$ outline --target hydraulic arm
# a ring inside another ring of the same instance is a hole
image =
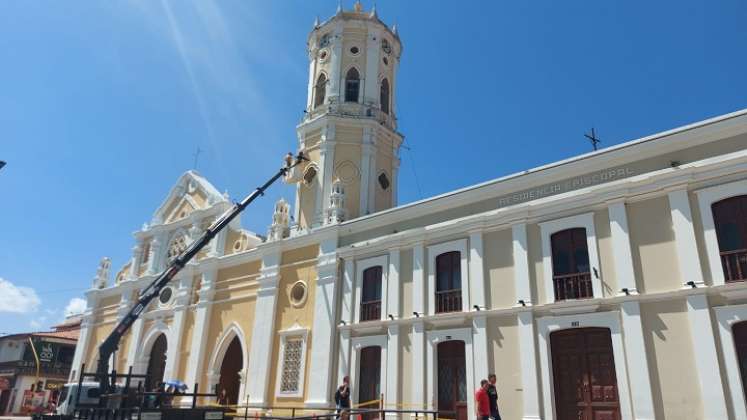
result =
[[[102,393],[106,393],[109,388],[108,380],[109,360],[111,356],[118,348],[120,340],[148,305],[187,263],[239,214],[252,202],[281,177],[286,175],[288,171],[307,159],[301,151],[294,159],[290,153],[286,159],[286,165],[282,168],[264,184],[258,188],[240,202],[235,203],[233,207],[216,220],[205,232],[184,251],[174,259],[162,273],[146,288],[141,292],[136,304],[128,312],[99,347],[99,358],[96,372]]]

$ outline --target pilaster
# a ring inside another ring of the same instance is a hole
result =
[[[489,361],[489,354],[487,334],[487,316],[477,316],[472,319],[473,327],[473,349],[474,371],[479,374],[474,376],[475,383],[471,385],[473,389],[479,388],[480,380],[487,377],[488,371],[492,365]],[[478,373],[483,372],[482,375]]]
[[[518,313],[520,356],[521,375],[522,383],[523,411],[523,420],[536,420],[540,419],[540,397],[537,376],[538,373],[536,360],[537,356],[537,352],[533,314],[530,309]]]
[[[361,161],[360,166],[361,170],[360,199],[359,216],[363,216],[372,212],[374,207],[371,199],[370,190],[372,189],[372,185],[373,178],[371,178],[370,174],[372,170],[372,159],[375,152],[372,142],[372,131],[370,127],[364,127],[364,133],[361,148],[362,148]]]
[[[389,407],[397,407],[399,403],[399,387],[400,381],[399,372],[399,335],[400,329],[399,325],[389,325],[387,332],[388,336],[387,351],[387,372],[386,377],[387,381],[385,395],[385,404]]]
[[[621,304],[622,325],[624,332],[623,336],[628,360],[628,368],[634,417],[642,420],[655,419],[655,414],[651,387],[643,332],[640,313],[640,304],[636,301],[628,301]]]
[[[530,306],[533,302],[531,294],[529,270],[526,224],[522,223],[512,226],[513,248],[514,274],[515,291],[517,302],[523,301],[525,306]]]
[[[363,103],[367,105],[372,104],[378,104],[380,100],[379,98],[378,79],[378,71],[380,60],[380,51],[381,49],[379,45],[381,37],[379,30],[372,30],[368,33],[366,45],[366,65],[364,85],[364,98]]]
[[[345,376],[350,376],[350,365],[351,357],[350,359],[351,343],[350,339],[351,337],[351,332],[348,328],[340,331],[339,355],[338,362],[338,371],[337,384],[341,384]]]
[[[710,311],[705,293],[687,296],[687,306],[691,329],[691,336],[695,358],[695,367],[697,372],[703,407],[703,418],[709,420],[728,419],[728,415],[722,378],[721,377]]]
[[[320,199],[322,204],[317,207],[320,211],[318,213],[318,220],[323,220],[329,205],[329,201],[334,174],[335,148],[335,128],[334,124],[330,123],[323,129],[323,132],[320,147],[320,157],[319,168],[320,172],[318,177],[322,184],[320,195],[317,195],[317,203]]]
[[[353,311],[354,305],[354,286],[355,264],[352,256],[344,260],[344,266],[342,286],[342,298],[341,319],[344,323],[349,324],[354,322],[354,315]]]
[[[395,319],[399,319],[401,315],[400,304],[400,266],[400,249],[390,249],[389,254],[389,263],[386,289],[387,295],[387,302],[386,315],[392,314]]]
[[[132,259],[132,264],[129,276],[130,280],[136,280],[140,271],[140,268],[142,260],[142,248],[141,241],[137,241],[139,242],[132,248],[132,252],[133,256]]]
[[[150,251],[150,256],[148,261],[148,265],[147,274],[154,275],[158,273],[160,268],[161,250],[165,245],[164,244],[165,239],[162,234],[157,234],[151,242]]]
[[[82,317],[81,328],[78,341],[75,349],[74,356],[70,373],[69,380],[73,382],[77,381],[79,376],[82,365],[85,361],[90,342],[92,329],[95,321],[93,310],[98,304],[98,293],[94,288],[86,292],[86,298],[87,302],[86,309]],[[97,368],[94,366],[88,366],[87,371],[93,371]]]
[[[167,356],[164,374],[164,379],[169,380],[177,378],[179,374],[178,369],[182,353],[182,343],[184,332],[184,327],[186,314],[189,304],[189,300],[193,279],[191,272],[193,270],[185,270],[177,276],[182,275],[179,281],[176,298],[176,302],[171,329],[171,334],[169,338],[169,344],[167,348]]]
[[[471,295],[471,303],[481,309],[487,309],[485,295],[485,290],[486,286],[484,276],[483,253],[483,236],[481,231],[477,231],[469,233],[469,288]]]
[[[425,303],[426,289],[425,291],[426,281],[425,277],[426,273],[425,247],[423,243],[418,243],[413,248],[413,298],[412,307],[414,312],[422,315],[426,313]]]
[[[330,59],[330,75],[326,93],[327,103],[341,102],[339,101],[341,90],[341,73],[342,45],[343,41],[342,36],[342,22],[337,22],[332,33]]]
[[[332,372],[332,365],[330,361],[330,354],[333,344],[336,327],[335,323],[337,318],[336,307],[336,286],[338,274],[337,257],[336,251],[337,247],[337,237],[331,237],[321,241],[319,255],[317,259],[317,274],[316,291],[311,342],[311,349],[309,374],[311,381],[305,405],[325,407],[330,406],[330,395]]]
[[[195,323],[193,333],[193,338],[190,344],[189,360],[188,364],[189,368],[185,374],[185,381],[190,387],[195,383],[199,383],[204,370],[206,355],[205,355],[207,340],[198,338],[206,337],[212,310],[212,302],[215,291],[214,285],[217,278],[217,268],[211,264],[202,268],[206,270],[201,275],[200,288],[198,292],[198,300],[195,311]],[[239,398],[243,401],[243,396],[239,394]]]
[[[693,225],[690,205],[687,190],[683,188],[668,193],[673,228],[678,259],[679,269],[684,285],[692,281],[697,287],[704,284],[703,278]]]
[[[277,287],[280,280],[279,266],[281,258],[280,251],[269,253],[262,258],[262,266],[258,280],[259,288],[257,292],[257,301],[255,305],[255,312],[252,339],[250,345],[249,367],[248,369],[250,381],[247,387],[249,405],[266,405],[268,401],[267,395],[269,384],[272,344],[274,332],[277,295]],[[244,400],[246,396],[239,396]]]
[[[621,201],[608,204],[608,211],[610,224],[615,275],[620,291],[624,294],[623,290],[627,288],[628,294],[638,294],[633,266],[632,255],[629,236],[629,231],[625,203]]]
[[[426,358],[425,339],[425,327],[423,321],[417,321],[412,324],[412,389],[411,393],[413,406],[419,408],[426,408],[425,381],[425,362]]]

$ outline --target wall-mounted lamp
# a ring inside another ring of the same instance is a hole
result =
[[[476,305],[473,305],[473,307],[476,311],[480,311],[480,306]]]
[[[599,279],[599,275],[598,271],[596,267],[594,267],[593,270],[594,274],[596,279]]]
[[[416,312],[413,312],[413,315],[417,318],[421,317],[420,316],[420,313]]]
[[[347,325],[347,324],[344,320],[340,320],[340,325]]]
[[[627,288],[622,288],[621,291],[627,296],[631,295],[630,294],[629,289]]]
[[[395,320],[395,318],[393,314],[388,314],[388,318],[393,321]]]
[[[695,282],[693,281],[689,281],[685,284],[691,287],[692,288],[697,288],[697,286]]]
[[[526,302],[523,300],[518,300],[518,304],[520,304],[520,305],[525,307],[526,306]]]

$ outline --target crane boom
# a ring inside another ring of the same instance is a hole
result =
[[[301,151],[292,161],[290,153],[286,164],[276,174],[241,201],[237,203],[220,217],[196,240],[170,263],[168,267],[146,288],[142,291],[136,303],[121,320],[99,347],[99,357],[96,374],[103,394],[109,389],[108,380],[109,359],[118,348],[120,340],[148,305],[188,262],[198,253],[223,229],[252,202],[276,181],[291,169],[307,159]]]

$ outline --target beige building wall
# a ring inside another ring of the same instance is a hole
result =
[[[488,357],[491,366],[487,369],[475,366],[476,381],[480,379],[487,379],[488,373],[495,373],[497,377],[498,402],[501,418],[508,419],[521,419],[523,410],[521,403],[523,398],[522,391],[521,370],[518,328],[516,317],[501,317],[499,318],[488,318],[487,324],[489,352]],[[472,398],[472,394],[468,392],[468,398]]]
[[[544,275],[542,249],[541,231],[539,225],[535,224],[527,224],[528,257],[529,263],[529,276],[532,296],[535,296],[536,301],[535,304],[545,303],[547,298],[545,292],[543,282]],[[554,300],[554,296],[549,298]]]
[[[507,308],[515,305],[517,300],[515,291],[513,261],[513,240],[511,228],[506,230],[488,232],[483,235],[483,256],[485,274],[486,288],[486,296],[487,308],[492,309]]]
[[[682,285],[682,277],[679,272],[677,256],[669,204],[667,197],[663,196],[643,201],[628,204],[628,217],[630,233],[631,248],[636,278],[640,280],[639,287],[646,293],[653,293],[680,289]]]
[[[413,301],[413,250],[410,248],[401,251],[400,256],[400,271],[401,295],[400,293],[402,316],[407,317],[411,316],[413,309],[412,303]]]
[[[695,361],[686,304],[683,300],[676,301],[645,303],[641,305],[641,312],[647,360],[649,364],[654,405],[657,419],[687,419],[698,420],[703,418],[703,407],[701,399],[697,373],[694,367]]]
[[[608,210],[598,210],[594,212],[594,222],[600,261],[600,273],[603,292],[603,296],[615,296],[620,289],[615,275],[614,262],[614,258],[612,252],[612,244],[610,223]]]

